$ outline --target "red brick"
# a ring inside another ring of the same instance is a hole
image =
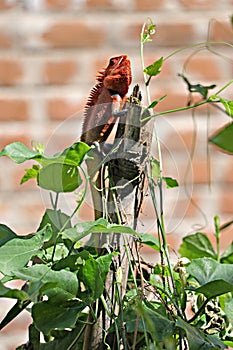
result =
[[[180,151],[184,150],[184,147],[190,151],[192,146],[193,138],[194,131],[190,130],[189,131],[185,131],[179,130],[178,135],[178,136],[181,140],[180,141],[182,142],[177,142],[177,139],[173,137],[175,136],[174,135],[172,131],[167,137],[167,141],[169,145],[169,148],[176,151]],[[175,133],[175,130],[174,131]]]
[[[93,205],[90,196],[89,200],[84,202],[80,208],[79,213],[79,219],[83,221],[87,221],[94,220],[94,216]]]
[[[86,47],[94,48],[98,47],[102,45],[105,37],[103,30],[99,27],[96,28],[95,26],[91,27],[79,22],[61,22],[53,25],[43,34],[43,38],[47,43],[53,47],[57,48],[68,47],[66,48],[77,47],[81,47],[88,48]]]
[[[9,144],[18,141],[16,142],[21,142],[25,144],[29,147],[31,142],[30,143],[30,139],[28,135],[25,135],[25,131],[24,133],[17,132],[17,134],[4,134],[0,133],[0,150],[4,148],[5,146]]]
[[[160,0],[152,0],[154,1],[148,0],[135,0],[135,9],[141,11],[151,10],[155,10],[159,9],[164,6],[164,1]]]
[[[198,10],[209,9],[213,9],[213,7],[219,2],[216,0],[180,0],[180,3],[186,8],[191,10],[192,9]]]
[[[0,38],[0,48],[3,49],[7,49],[11,47],[12,45],[12,39],[10,35],[8,33],[4,32],[5,31],[1,29]]]
[[[193,178],[193,182],[197,184],[198,183],[200,184],[207,183],[205,184],[209,183],[210,179],[209,177],[208,164],[206,159],[203,159],[197,158],[193,160],[192,165]]]
[[[212,22],[210,40],[224,42],[233,43],[233,30],[230,24],[231,23],[226,23],[215,21]]]
[[[111,0],[97,0],[99,1],[93,0],[86,0],[86,6],[89,8],[100,8],[104,9],[108,8],[108,9],[113,7],[112,2]]]
[[[220,69],[221,65],[221,63],[219,67],[218,62],[214,57],[210,55],[202,56],[196,55],[189,60],[187,67],[187,72],[193,74],[194,77],[202,82],[206,80],[209,81],[213,82],[217,81],[222,78],[221,77],[221,73]],[[193,82],[194,84],[198,83],[198,81]]]
[[[5,10],[13,7],[14,5],[14,3],[12,3],[6,0],[0,0],[0,10]]]
[[[159,96],[153,96],[152,94],[152,101],[157,99],[161,97],[166,94],[167,94],[167,97],[157,105],[155,110],[156,112],[160,112],[170,110],[181,108],[186,106],[187,101],[187,97],[185,94],[173,92],[174,91],[164,91],[160,90]],[[168,115],[175,117],[176,115],[176,113],[173,113]],[[152,88],[151,91],[153,91]]]
[[[43,74],[45,83],[52,84],[64,84],[70,81],[75,74],[77,69],[77,66],[75,62],[71,61],[60,61],[58,62],[54,61],[50,61],[45,64],[44,70]]]
[[[71,0],[46,0],[45,2],[45,6],[49,9],[61,10],[64,9],[68,8],[71,4]]]
[[[224,178],[225,182],[229,183],[233,183],[233,166],[232,162],[228,162],[227,164],[229,165],[226,167],[225,175]],[[232,155],[229,156],[229,161],[231,157],[232,159]]]
[[[29,109],[28,102],[24,100],[16,99],[6,99],[0,98],[0,121],[19,121],[28,120],[29,116]]]
[[[77,101],[72,102],[67,99],[57,98],[56,98],[49,100],[47,103],[47,112],[49,117],[53,120],[63,120],[78,112],[83,109],[83,104]]]
[[[26,218],[27,216],[30,222],[31,221],[34,226],[35,226],[38,221],[38,223],[40,222],[45,211],[45,205],[44,207],[42,200],[41,203],[28,203],[28,205],[23,205],[22,209],[25,214]],[[39,192],[39,187],[34,186],[35,189],[36,187]],[[23,186],[26,185],[25,183]],[[32,181],[31,179],[30,181]]]
[[[233,189],[228,187],[227,191],[223,192],[221,196],[221,211],[222,211],[227,214],[231,214],[232,217],[233,211]]]
[[[15,85],[23,75],[23,71],[20,63],[14,60],[8,59],[3,59],[1,60],[0,61],[0,85]]]
[[[170,47],[189,45],[193,43],[195,39],[195,37],[192,24],[186,23],[177,23],[175,24],[161,24],[157,26],[156,34],[155,35],[156,39],[154,41],[155,45],[166,46],[172,46]]]
[[[152,37],[153,41],[150,44],[150,48],[161,46],[168,46],[172,47],[189,45],[195,41],[195,37],[192,24],[186,23],[178,23],[174,24],[160,24],[156,26],[156,34]],[[139,43],[142,27],[142,23],[138,24],[132,24],[129,26],[127,26],[123,32],[122,37],[126,37],[129,40],[135,40]]]

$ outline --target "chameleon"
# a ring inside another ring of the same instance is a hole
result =
[[[80,140],[90,145],[100,145],[105,143],[109,136],[114,126],[115,121],[119,115],[123,105],[127,98],[127,93],[132,80],[131,65],[130,61],[127,55],[122,55],[110,58],[108,66],[97,74],[96,80],[96,84],[91,91],[84,110],[84,117],[81,136]],[[91,183],[91,189],[95,215],[95,220],[103,216],[103,208],[101,194],[101,171],[100,167],[101,159],[101,148],[94,150],[94,156],[92,160],[87,160],[87,168]]]

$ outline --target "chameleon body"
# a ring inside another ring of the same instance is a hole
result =
[[[98,143],[100,144],[106,141],[112,130],[115,122],[124,103],[132,78],[130,61],[127,55],[121,55],[110,59],[107,67],[97,75],[97,82],[93,89],[92,89],[84,111],[84,119],[81,138],[82,141],[90,145]],[[89,174],[91,182],[91,189],[95,215],[95,220],[103,216],[103,211],[102,198],[100,189],[102,188],[101,181],[101,156],[100,151],[94,151],[93,157],[94,159],[87,161],[88,174]]]
[[[114,102],[125,102],[127,92],[132,79],[130,61],[127,55],[121,55],[110,59],[107,67],[97,75],[97,83],[91,91],[85,109],[81,141],[85,142],[88,144],[92,144],[96,142],[100,143],[106,141],[113,128],[116,117],[112,110]]]

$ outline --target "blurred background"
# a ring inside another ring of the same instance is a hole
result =
[[[48,154],[59,152],[80,138],[83,110],[90,91],[94,85],[97,71],[106,66],[110,57],[126,53],[131,59],[133,75],[133,85],[139,82],[146,103],[140,57],[140,34],[143,23],[149,16],[156,25],[156,32],[152,43],[145,44],[145,61],[147,66],[162,56],[166,57],[178,51],[164,62],[161,74],[151,82],[151,100],[167,95],[156,111],[162,111],[186,106],[188,98],[187,86],[178,73],[184,72],[192,84],[217,85],[213,93],[233,78],[232,47],[214,42],[233,42],[233,33],[231,23],[233,0],[46,0],[0,0],[0,149],[13,141],[20,141],[30,147],[32,141],[43,143]],[[218,213],[222,225],[233,218],[233,167],[232,156],[220,152],[208,143],[208,138],[229,121],[228,117],[215,108],[207,109],[203,107],[197,110],[194,116],[190,112],[176,113],[157,118],[156,124],[163,150],[164,174],[178,180],[180,188],[166,190],[164,203],[168,238],[171,247],[175,252],[183,236],[196,230],[206,232],[213,241],[213,216]],[[19,165],[4,157],[0,159],[0,222],[7,225],[18,234],[25,234],[36,231],[47,204],[46,195],[40,191],[33,179],[20,187],[20,181],[26,168],[30,168],[30,162]],[[12,350],[27,340],[26,329],[30,321],[26,312],[0,333],[0,350]],[[153,207],[147,198],[142,210],[139,226],[141,231],[155,232]],[[79,220],[92,220],[91,207],[87,201],[79,213]],[[232,239],[232,227],[222,232],[223,237],[222,248],[226,247]],[[7,300],[1,300],[1,319],[12,304]],[[205,50],[199,46],[185,50],[179,49],[206,41],[212,42]],[[75,202],[67,196],[63,204],[68,214]],[[223,92],[223,97],[233,99],[232,86]],[[153,145],[151,153],[156,153]],[[144,251],[148,256],[152,252]]]

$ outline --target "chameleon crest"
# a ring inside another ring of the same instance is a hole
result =
[[[129,86],[132,80],[130,60],[127,55],[121,55],[110,59],[107,67],[103,70],[99,72],[96,78],[97,82],[93,89],[91,90],[90,95],[85,108],[84,118],[81,141],[91,144],[95,142],[100,142],[106,141],[114,125],[115,118],[112,111],[114,101],[121,102],[121,104],[125,101]]]

